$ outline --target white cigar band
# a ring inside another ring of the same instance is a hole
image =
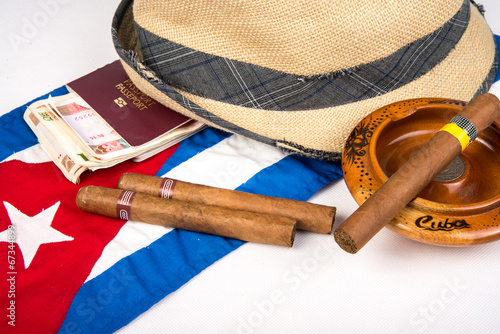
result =
[[[116,205],[117,215],[118,218],[124,220],[130,220],[131,214],[131,204],[134,198],[135,194],[134,192],[130,191],[122,191],[119,197]]]

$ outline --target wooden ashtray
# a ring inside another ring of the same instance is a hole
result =
[[[497,119],[492,125],[482,132],[474,142],[468,147],[412,201],[395,217],[387,227],[398,234],[414,240],[431,244],[449,246],[465,246],[493,241],[500,238],[500,119]],[[361,205],[373,193],[401,166],[406,162],[413,152],[426,142],[467,104],[461,101],[432,98],[406,100],[388,105],[374,112],[361,121],[352,132],[344,148],[342,159],[342,165],[345,181],[356,202]]]

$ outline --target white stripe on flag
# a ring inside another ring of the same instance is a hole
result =
[[[39,163],[52,162],[50,157],[43,149],[40,144],[36,144],[13,154],[3,161],[18,160],[27,163],[34,163],[32,164]]]
[[[109,268],[119,260],[137,251],[150,244],[165,234],[171,231],[172,229],[156,225],[140,223],[132,221],[128,221],[120,230],[113,240],[112,240],[107,244],[102,253],[86,280],[86,282],[97,276]]]
[[[500,81],[496,81],[491,87],[489,91],[491,93],[495,95],[499,98],[500,98]]]
[[[177,166],[163,176],[189,182],[226,188],[235,189],[263,169],[272,165],[287,156],[280,149],[237,135],[232,135]],[[114,239],[105,247],[101,256],[94,266],[86,281],[86,282],[97,276],[109,268],[121,259],[147,246],[173,229],[159,226],[129,221],[120,230]]]
[[[261,170],[283,159],[287,154],[276,148],[239,135],[232,135],[191,158],[188,163],[184,163],[174,168],[165,175],[171,178],[188,182],[213,186],[221,188],[234,189],[244,183]]]

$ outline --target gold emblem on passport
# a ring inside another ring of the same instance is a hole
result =
[[[120,97],[114,100],[114,101],[120,108],[126,106],[127,104],[125,100],[122,98]]]

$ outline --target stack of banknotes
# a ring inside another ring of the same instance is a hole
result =
[[[141,161],[177,143],[201,130],[205,126],[200,122],[189,119],[159,136],[140,145],[132,146],[97,112],[77,94],[73,92],[60,96],[51,96],[47,99],[37,101],[28,107],[24,115],[24,119],[38,138],[40,144],[67,179],[74,183],[79,183],[81,174],[88,170],[92,171],[113,166],[127,160]]]

